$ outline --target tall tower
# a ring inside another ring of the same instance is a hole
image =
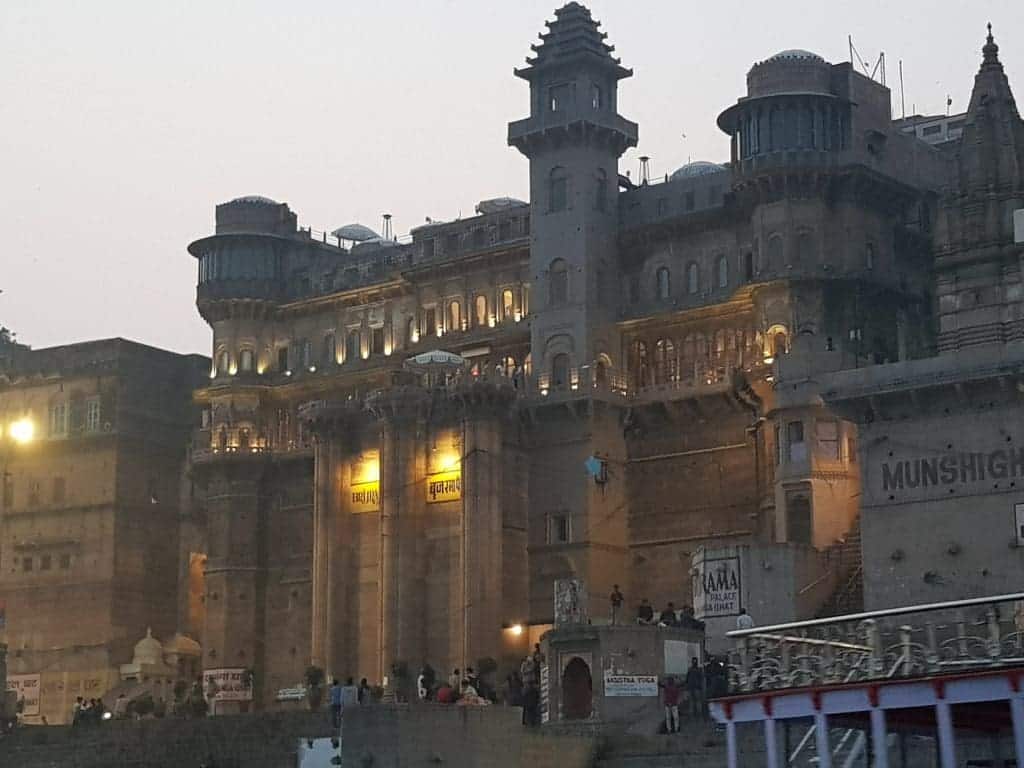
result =
[[[626,511],[621,469],[626,464],[621,425],[621,400],[611,391],[612,369],[623,367],[617,321],[618,161],[624,151],[637,143],[637,125],[617,115],[617,83],[633,73],[621,66],[588,10],[573,1],[557,11],[527,67],[514,73],[530,83],[531,116],[509,125],[509,143],[530,159],[531,217],[530,271],[533,288],[531,303],[531,361],[541,396],[533,400],[528,426],[530,465],[528,542],[530,562],[529,613],[531,624],[551,621],[553,581],[574,576],[583,580],[595,608],[624,573],[626,553]],[[592,456],[616,467],[616,482],[602,483],[584,470]]]
[[[618,343],[613,326],[617,292],[615,274],[617,223],[618,161],[624,151],[637,143],[638,126],[617,114],[617,83],[633,73],[620,65],[588,9],[572,1],[555,13],[526,67],[514,73],[530,83],[530,117],[509,124],[509,143],[530,159],[531,241],[531,272],[533,279],[532,361],[535,374],[549,375],[552,388],[568,387],[571,370],[596,363],[620,366]]]

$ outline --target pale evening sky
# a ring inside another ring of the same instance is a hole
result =
[[[528,113],[527,84],[512,76],[557,4],[552,0],[437,2],[336,0],[157,2],[142,0],[2,0],[0,12],[0,322],[35,348],[117,335],[179,351],[209,352],[209,331],[194,309],[195,264],[184,248],[193,239],[213,231],[214,204],[244,194],[262,194],[291,204],[302,225],[325,231],[357,220],[378,229],[382,212],[392,212],[398,234],[432,218],[470,216],[478,199],[506,195],[527,197],[527,160],[506,145],[506,123]],[[620,112],[640,125],[640,144],[620,165],[636,174],[639,154],[651,155],[653,175],[660,176],[690,159],[727,160],[728,140],[715,126],[716,115],[743,94],[749,65],[784,48],[808,48],[835,62],[848,59],[847,34],[867,60],[886,52],[888,80],[899,112],[897,61],[903,59],[907,112],[942,113],[948,93],[955,111],[965,110],[988,20],[992,22],[1011,84],[1024,100],[1024,3],[1019,0],[906,0],[722,2],[594,0],[589,6],[634,76],[620,85]]]

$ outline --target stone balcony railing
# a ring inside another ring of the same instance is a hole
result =
[[[1024,666],[1024,632],[1018,622],[1024,610],[1024,592],[980,598],[897,608],[728,632],[735,645],[730,660],[730,687],[733,694],[899,678],[909,678],[956,673],[979,669]]]

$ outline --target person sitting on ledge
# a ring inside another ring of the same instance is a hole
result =
[[[659,619],[659,626],[674,627],[678,626],[678,621],[673,601],[669,602],[666,607],[661,613]]]
[[[654,623],[654,615],[653,608],[650,604],[647,598],[643,598],[640,605],[637,610],[637,624],[649,625]]]

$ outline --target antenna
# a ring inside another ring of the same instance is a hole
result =
[[[383,216],[382,239],[387,240],[392,240],[392,227],[391,223],[392,215],[389,213],[384,213]]]
[[[900,92],[901,107],[902,119],[906,120],[905,98],[903,68],[903,63],[901,58],[899,61],[899,70]]]
[[[848,35],[848,42],[850,54],[850,60],[855,69],[858,63],[865,76],[872,80],[879,82],[884,86],[886,85],[886,79],[885,56],[884,51],[879,53],[878,57],[870,68],[857,50],[852,40],[852,35]]]
[[[645,155],[639,158],[641,165],[640,170],[641,184],[645,185],[649,183],[649,163],[650,157]]]

